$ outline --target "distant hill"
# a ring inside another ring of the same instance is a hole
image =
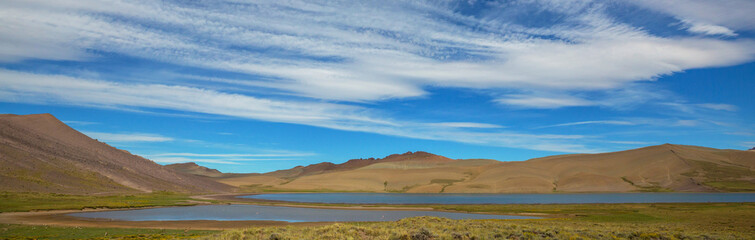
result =
[[[115,148],[91,138],[71,128],[49,114],[25,115],[1,114],[0,119],[0,183],[0,191],[27,192],[71,193],[78,194],[166,191],[200,193],[232,191],[233,187],[189,174],[180,173],[146,159]]]
[[[567,192],[615,192],[660,191],[703,192],[755,191],[755,151],[724,150],[692,146],[665,144],[624,151],[596,154],[574,154],[553,156],[518,162],[502,162],[484,159],[454,160],[424,152],[420,152],[392,155],[382,159],[354,159],[341,164],[321,163],[262,174],[254,174],[222,178],[218,181],[232,185],[284,191],[356,191],[379,192],[413,192],[424,193],[445,192],[464,193]]]
[[[187,163],[179,163],[167,165],[164,166],[174,171],[201,176],[210,177],[221,177],[225,176],[225,174],[216,169],[213,169],[198,165],[193,162]]]

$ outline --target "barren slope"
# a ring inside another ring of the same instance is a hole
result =
[[[148,192],[161,190],[183,192],[224,192],[230,190],[230,186],[188,174],[178,173],[151,161],[92,139],[71,128],[49,114],[25,115],[15,115],[5,114],[0,116],[0,170],[0,191],[27,191],[65,193]]]
[[[216,169],[212,169],[202,166],[198,165],[192,161],[187,163],[179,163],[166,165],[164,166],[174,171],[179,172],[195,175],[209,177],[223,177],[225,174]]]
[[[715,187],[717,182],[737,182],[741,184],[755,186],[755,174],[753,167],[755,160],[755,154],[744,151],[715,149],[691,146],[665,144],[626,151],[597,154],[585,154],[556,156],[519,162],[508,162],[499,164],[482,173],[478,178],[449,187],[446,191],[464,192],[585,192],[665,191],[703,191],[734,190],[721,187]]]
[[[665,144],[612,153],[559,155],[519,162],[500,162],[492,160],[454,160],[423,152],[392,155],[383,159],[356,159],[343,164],[324,163],[263,174],[221,180],[234,185],[252,185],[285,190],[400,192],[510,193],[517,192],[617,192],[646,191],[755,191],[755,151],[724,150],[692,146]]]

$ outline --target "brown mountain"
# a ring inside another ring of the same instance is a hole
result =
[[[201,176],[210,177],[222,177],[226,175],[218,170],[217,169],[213,169],[198,165],[192,161],[187,163],[179,163],[166,165],[164,166],[174,171]]]
[[[179,173],[146,159],[115,148],[91,138],[71,128],[49,114],[25,115],[2,114],[0,118],[0,183],[0,191],[48,192],[85,194],[90,193],[148,192],[160,190],[182,192],[223,192],[231,190],[230,186],[189,174]]]
[[[399,162],[436,163],[449,162],[454,160],[445,157],[425,152],[417,151],[419,152],[409,152],[402,154],[393,154],[381,159],[376,159],[372,158],[366,159],[352,159],[344,163],[336,164],[328,162],[324,162],[316,164],[312,164],[307,166],[298,166],[291,169],[281,170],[276,171],[265,174],[266,175],[290,179],[304,176],[320,174],[331,172],[351,170],[374,164],[388,162]]]
[[[251,186],[281,190],[307,190],[389,192],[444,192],[477,193],[538,192],[621,192],[644,191],[686,191],[695,192],[718,191],[755,191],[755,151],[724,150],[692,146],[665,144],[624,151],[596,154],[579,154],[561,155],[516,162],[503,162],[482,159],[454,160],[424,152],[409,153],[389,156],[383,159],[355,159],[341,164],[323,163],[262,174],[225,178],[219,181],[238,186]]]

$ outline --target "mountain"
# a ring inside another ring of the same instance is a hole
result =
[[[50,114],[22,115],[1,114],[0,119],[0,183],[0,191],[68,193],[77,194],[168,191],[194,193],[225,192],[232,190],[230,186],[190,174],[180,173],[141,157],[90,138],[66,125]]]
[[[164,166],[174,171],[189,174],[208,177],[220,177],[225,176],[225,174],[216,169],[213,169],[198,165],[193,162],[187,163],[179,163],[167,165]]]
[[[323,163],[266,173],[224,178],[218,180],[231,185],[252,187],[252,190],[269,189],[284,191],[304,190],[329,191],[406,192],[428,193],[437,192],[470,193],[559,192],[614,192],[659,191],[703,192],[724,191],[755,191],[755,151],[726,150],[682,145],[664,144],[625,151],[595,154],[574,154],[553,156],[517,162],[502,162],[484,159],[454,160],[424,152],[420,152],[392,155],[382,159],[354,159],[341,164]]]

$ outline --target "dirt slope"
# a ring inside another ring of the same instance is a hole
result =
[[[230,186],[189,174],[179,173],[146,159],[115,148],[91,138],[71,128],[49,114],[23,115],[2,114],[0,118],[0,185],[0,191],[50,192],[57,193],[102,193],[166,191],[187,192],[225,192],[231,190]]]
[[[519,162],[502,162],[491,160],[454,160],[424,152],[410,153],[389,156],[383,159],[356,159],[342,164],[322,163],[264,174],[224,179],[226,183],[237,186],[250,185],[285,190],[401,192],[505,193],[522,192],[622,192],[645,191],[682,191],[695,192],[718,191],[755,191],[755,151],[724,150],[692,146],[665,144],[624,151],[596,154],[581,154],[559,155]]]
[[[187,163],[179,163],[166,165],[164,166],[174,171],[184,173],[201,176],[210,177],[222,177],[226,175],[218,170],[217,169],[213,169],[198,165],[192,161]]]

